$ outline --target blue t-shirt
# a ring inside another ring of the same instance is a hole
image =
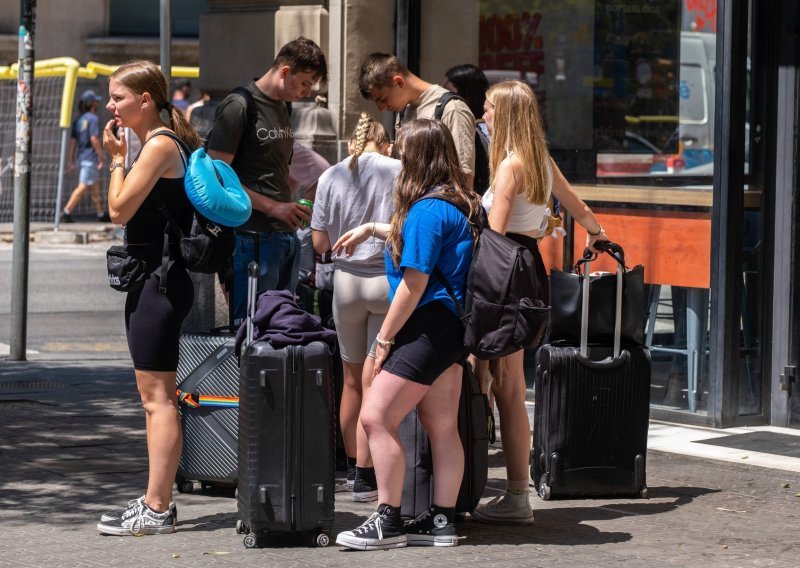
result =
[[[91,112],[87,112],[77,118],[73,124],[71,137],[77,140],[77,161],[96,161],[98,158],[91,142],[91,136],[100,136],[99,121],[97,115]]]
[[[390,287],[390,300],[392,300],[402,278],[404,268],[412,268],[431,276],[417,308],[436,300],[442,301],[447,307],[457,315],[458,311],[447,291],[432,272],[437,265],[463,306],[467,277],[473,253],[473,235],[471,227],[466,218],[457,207],[443,200],[437,199],[425,199],[414,204],[410,209],[403,227],[403,237],[404,245],[399,268],[394,265],[389,250],[385,252],[386,272]]]

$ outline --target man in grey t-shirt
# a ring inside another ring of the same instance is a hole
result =
[[[293,202],[289,185],[289,166],[292,154],[293,134],[286,102],[308,97],[315,83],[327,80],[327,66],[324,54],[313,41],[302,37],[283,46],[269,70],[262,76],[245,86],[255,108],[254,118],[248,111],[248,104],[244,95],[236,92],[230,94],[218,107],[208,145],[209,154],[232,165],[252,200],[253,213],[248,222],[237,230],[230,295],[234,325],[246,316],[247,266],[253,259],[258,261],[260,270],[258,291],[286,289],[295,292],[299,269],[299,244],[295,231],[301,224],[309,221],[311,212],[308,208]]]

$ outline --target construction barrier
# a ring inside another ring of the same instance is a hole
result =
[[[72,123],[77,116],[77,99],[84,90],[92,89],[105,101],[108,91],[108,77],[118,66],[92,62],[83,67],[75,59],[63,57],[35,62],[33,90],[32,156],[31,161],[31,222],[52,222],[57,228],[60,212],[78,181],[79,168],[66,172],[68,148]],[[0,222],[13,222],[13,174],[16,128],[17,64],[0,67]],[[94,210],[89,196],[85,196],[73,213],[73,217],[94,216]],[[171,67],[172,77],[198,78],[198,67]],[[109,174],[104,167],[99,176],[101,198],[104,204]],[[104,126],[111,116],[102,103],[98,109],[100,124]]]

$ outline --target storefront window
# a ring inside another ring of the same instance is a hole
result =
[[[708,407],[708,339],[710,288],[716,27],[716,4],[714,0],[564,0],[558,3],[541,0],[480,0],[479,64],[491,82],[512,78],[528,82],[537,93],[552,155],[580,195],[591,205],[609,235],[625,248],[628,265],[643,264],[650,294],[641,316],[653,358],[651,404],[670,410],[705,414]],[[545,238],[541,247],[550,267],[563,268],[563,242]],[[584,231],[576,226],[573,255],[581,255]],[[596,268],[612,271],[611,263]]]

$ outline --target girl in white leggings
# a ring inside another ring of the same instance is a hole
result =
[[[343,363],[344,381],[340,410],[340,422],[348,463],[348,485],[355,501],[374,501],[377,497],[377,488],[366,436],[358,420],[360,410],[373,376],[374,353],[372,344],[382,324],[389,307],[389,289],[383,257],[385,239],[373,233],[366,241],[358,245],[351,256],[334,256],[335,272],[334,277],[333,314]],[[327,170],[319,179],[311,224],[314,249],[319,254],[325,253],[344,233],[366,222],[388,223],[394,211],[393,203],[395,183],[400,170],[400,161],[387,157],[390,145],[385,129],[367,113],[362,113],[349,145],[350,156]]]

